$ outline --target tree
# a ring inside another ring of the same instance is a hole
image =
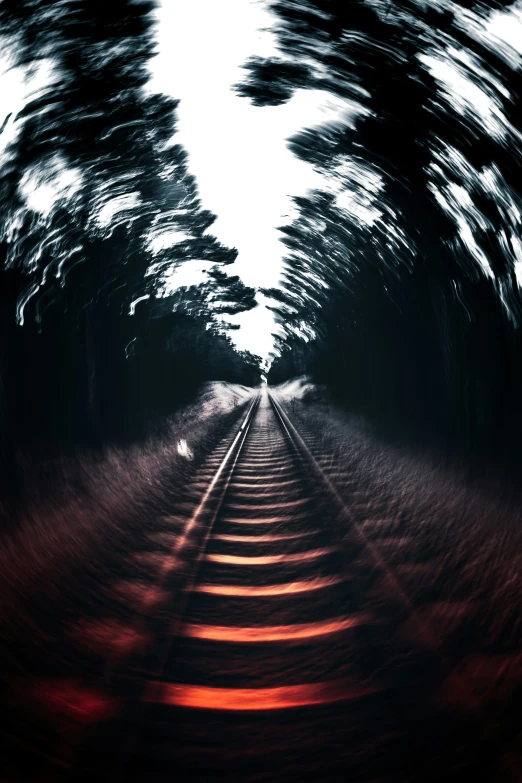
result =
[[[508,3],[472,4],[472,11],[461,12],[471,5],[454,3],[450,12],[414,3],[348,2],[283,0],[270,5],[277,18],[279,58],[250,60],[240,92],[258,105],[272,105],[288,100],[296,89],[325,89],[347,102],[349,117],[301,132],[289,142],[293,152],[325,175],[325,190],[296,201],[300,216],[282,232],[289,251],[283,293],[276,297],[278,318],[290,341],[300,332],[316,334],[316,374],[328,379],[347,405],[361,409],[385,426],[424,438],[428,436],[471,451],[515,443],[522,432],[520,414],[504,382],[520,375],[512,359],[520,352],[520,290],[515,276],[521,209],[519,189],[521,163],[514,109],[521,76],[475,32],[489,11]],[[484,119],[471,98],[476,87],[491,111]],[[511,423],[498,434],[499,411],[509,403]],[[470,95],[453,93],[449,72],[466,85]],[[469,344],[479,346],[488,359],[481,363]],[[464,23],[471,12],[476,26]]]
[[[107,439],[143,436],[151,410],[169,413],[194,386],[180,390],[184,382],[180,366],[172,360],[172,338],[179,327],[182,341],[199,330],[182,329],[182,318],[168,317],[161,325],[149,323],[150,309],[142,303],[160,301],[172,272],[181,264],[205,261],[211,267],[208,282],[191,293],[198,310],[185,316],[196,316],[205,329],[217,323],[218,312],[238,312],[252,306],[254,292],[218,269],[233,262],[237,254],[208,233],[215,217],[202,207],[184,150],[174,143],[176,100],[147,93],[148,62],[153,53],[151,2],[126,0],[105,3],[88,0],[59,0],[53,4],[25,1],[0,5],[0,23],[11,48],[15,67],[34,70],[45,61],[52,75],[40,93],[32,97],[15,120],[19,131],[10,145],[1,170],[2,203],[0,221],[3,259],[3,354],[0,372],[4,385],[5,418],[14,423],[12,437],[20,443],[38,438],[59,444],[99,446]],[[166,386],[178,392],[160,404],[163,363],[168,358],[169,372],[179,376]],[[157,358],[155,373],[141,351]],[[139,376],[148,367],[147,383]],[[150,351],[153,339],[159,340],[155,351]]]

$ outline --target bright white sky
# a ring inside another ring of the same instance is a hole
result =
[[[275,53],[275,38],[270,30],[274,19],[266,9],[267,0],[164,0],[158,11],[158,54],[153,65],[153,88],[180,99],[178,140],[188,150],[190,171],[196,176],[203,204],[219,217],[211,230],[223,243],[239,249],[238,261],[230,269],[251,286],[267,287],[277,285],[281,271],[284,249],[276,227],[291,221],[292,209],[290,197],[327,184],[311,167],[299,160],[287,149],[286,140],[301,128],[319,124],[351,110],[348,105],[334,104],[327,94],[314,91],[298,91],[289,103],[276,107],[255,107],[230,89],[245,74],[241,67],[252,54],[267,57]],[[478,25],[477,35],[497,49],[517,68],[520,63],[522,20],[522,0],[506,11],[491,15],[487,23],[478,21],[469,14],[463,16],[462,23],[471,30]],[[242,325],[233,335],[238,345],[266,358],[273,346],[274,320],[259,296],[260,305],[254,310],[231,319]],[[473,83],[466,81],[464,90],[459,90],[457,65],[446,52],[434,68],[452,100],[470,105],[466,93]],[[481,93],[476,112],[495,125],[497,109],[489,96]],[[184,284],[195,273],[188,267],[176,273],[173,284]]]
[[[286,147],[286,140],[300,128],[323,123],[349,107],[332,100],[325,92],[299,91],[289,103],[276,107],[255,107],[231,89],[245,73],[241,67],[251,55],[269,56],[275,52],[273,34],[269,31],[273,18],[266,10],[266,0],[164,0],[158,11],[158,55],[152,63],[152,88],[180,99],[177,141],[188,151],[190,172],[196,177],[203,205],[219,217],[211,230],[225,245],[238,248],[238,260],[228,271],[240,275],[246,284],[258,287],[276,286],[282,269],[283,247],[276,227],[289,222],[292,208],[290,197],[306,193],[307,189],[321,186],[322,179],[310,166],[298,160]],[[237,345],[265,357],[273,347],[274,320],[260,298],[260,305],[254,310],[231,319],[242,326],[233,335]],[[188,268],[176,273],[176,282],[183,283],[192,270]]]

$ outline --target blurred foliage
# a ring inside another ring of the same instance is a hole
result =
[[[51,3],[26,0],[0,3],[0,31],[11,65],[30,86],[34,74],[48,73],[29,94],[17,116],[5,119],[11,135],[0,165],[1,338],[0,361],[0,430],[3,435],[6,484],[11,481],[14,450],[36,442],[63,447],[98,447],[108,440],[126,441],[144,436],[159,415],[166,415],[194,393],[199,384],[211,378],[257,384],[259,377],[258,359],[238,352],[224,332],[220,316],[252,308],[255,292],[221,270],[238,255],[207,232],[216,218],[201,206],[195,181],[188,171],[186,151],[173,142],[177,101],[147,92],[148,62],[154,52],[151,2],[74,0],[57,0]],[[180,264],[205,262],[208,272],[201,286],[184,287],[168,298],[170,277]]]
[[[282,336],[269,379],[282,379],[286,372],[310,370],[318,381],[327,382],[344,405],[368,416],[388,432],[480,457],[503,456],[519,458],[522,439],[522,416],[518,400],[522,391],[520,324],[522,315],[517,266],[520,261],[522,153],[518,106],[522,74],[489,35],[486,25],[489,13],[510,3],[438,3],[312,0],[283,0],[270,4],[277,19],[278,59],[251,61],[238,91],[259,105],[273,105],[279,82],[282,102],[299,89],[323,89],[345,102],[346,115],[334,122],[301,131],[289,143],[295,154],[324,174],[325,187],[295,200],[299,216],[281,230],[288,249],[282,292],[270,291]],[[306,65],[307,76],[302,69],[292,77],[292,67]],[[266,86],[268,72],[278,83]]]

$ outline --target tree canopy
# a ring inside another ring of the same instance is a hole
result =
[[[223,246],[210,232],[215,216],[202,206],[184,149],[175,141],[177,100],[149,92],[149,62],[154,53],[152,2],[72,0],[7,2],[0,4],[0,30],[12,73],[17,73],[26,92],[21,108],[4,120],[5,148],[0,163],[0,244],[2,255],[2,353],[0,359],[3,425],[16,442],[39,437],[95,446],[107,439],[143,436],[151,417],[171,411],[205,379],[240,377],[256,383],[255,360],[239,353],[226,333],[226,315],[249,309],[255,304],[255,291],[224,271],[236,258],[237,250]],[[174,271],[188,263],[203,269],[203,283],[170,291]]]
[[[282,292],[272,292],[284,344],[315,336],[317,376],[328,380],[348,406],[362,410],[388,429],[435,438],[473,452],[518,444],[522,425],[518,404],[521,303],[520,294],[521,165],[520,124],[516,111],[521,86],[518,59],[495,39],[488,26],[492,13],[510,3],[443,2],[439,3],[311,0],[283,0],[270,4],[275,17],[279,56],[271,60],[255,58],[247,64],[244,80],[236,89],[259,106],[288,101],[297,89],[324,89],[344,102],[345,113],[334,121],[300,131],[289,143],[294,153],[324,175],[324,188],[297,200],[298,217],[281,231],[288,250]]]

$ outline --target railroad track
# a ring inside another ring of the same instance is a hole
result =
[[[201,467],[187,495],[200,498],[160,530],[150,530],[151,551],[136,553],[136,566],[156,569],[152,588],[143,593],[133,610],[130,639],[146,642],[117,648],[99,673],[105,693],[115,696],[121,708],[85,737],[58,777],[62,780],[182,781],[187,780],[306,780],[403,781],[460,780],[464,769],[482,781],[481,729],[437,703],[438,688],[449,672],[444,650],[416,610],[374,538],[370,539],[353,519],[351,510],[276,400],[265,390],[251,405],[236,432],[217,447]],[[386,546],[409,546],[398,536]]]
[[[390,781],[460,779],[462,769],[480,771],[480,752],[466,721],[440,710],[433,698],[445,674],[444,657],[377,550],[350,526],[349,510],[309,452],[283,410],[266,391],[252,405],[232,444],[212,454],[200,479],[203,496],[185,528],[184,542],[190,542],[191,530],[203,530],[187,555],[193,565],[182,592],[171,612],[168,629],[150,656],[126,667],[126,683],[132,670],[137,683],[134,714],[120,725],[117,735],[105,734],[105,751],[124,737],[117,774],[106,770],[106,778],[137,781],[198,780],[385,780]],[[93,765],[82,766],[85,780],[92,774]],[[103,753],[92,757],[102,764]]]

